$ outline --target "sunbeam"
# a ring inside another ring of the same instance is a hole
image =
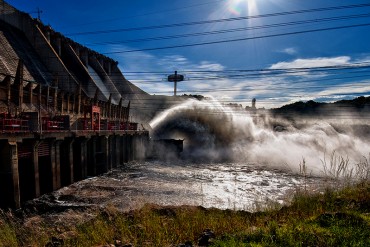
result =
[[[227,2],[229,12],[233,14],[239,16],[244,14],[250,15],[254,15],[258,14],[257,3],[256,5],[256,0],[228,0],[228,4]]]

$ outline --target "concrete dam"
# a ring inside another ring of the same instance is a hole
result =
[[[20,208],[24,202],[91,176],[96,176],[126,162],[144,159],[147,154],[146,148],[149,141],[149,133],[140,121],[146,118],[145,114],[136,109],[149,95],[125,79],[114,60],[87,48],[73,41],[25,13],[18,10],[1,0],[0,5],[0,173],[0,208]]]

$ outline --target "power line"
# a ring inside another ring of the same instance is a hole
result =
[[[92,31],[86,32],[71,33],[66,35],[72,36],[89,35],[103,34],[117,32],[126,32],[146,30],[167,28],[176,27],[189,26],[206,24],[228,22],[260,18],[272,17],[306,13],[327,11],[358,8],[370,7],[370,4],[355,4],[357,5],[334,6],[332,7],[318,8],[302,10],[290,11],[260,15],[239,17],[211,20],[203,21],[199,21],[180,23],[161,25],[157,25],[141,27],[126,28],[107,30]]]
[[[361,27],[365,27],[370,26],[370,23],[366,23],[362,24],[357,24],[353,25],[341,26],[326,28],[315,29],[300,31],[290,32],[286,33],[274,34],[260,36],[243,38],[225,40],[213,41],[197,43],[190,44],[176,45],[160,47],[149,48],[129,50],[119,51],[107,52],[101,54],[115,54],[126,53],[146,51],[160,50],[169,49],[182,48],[198,46],[209,45],[234,42],[252,40],[257,39],[277,37],[278,37],[301,34],[316,32],[328,31],[344,29],[349,28]]]
[[[314,19],[299,21],[287,22],[265,25],[259,26],[238,28],[218,30],[216,31],[203,32],[183,34],[176,35],[162,36],[144,38],[119,41],[108,41],[104,42],[88,43],[84,45],[91,46],[96,46],[118,44],[133,43],[142,42],[146,42],[164,40],[177,39],[181,38],[202,36],[209,35],[213,35],[231,33],[244,31],[257,30],[271,28],[288,26],[308,24],[313,23],[318,24],[322,22],[340,21],[352,19],[363,18],[370,17],[370,12],[365,14],[351,15],[331,17],[327,18]]]
[[[296,71],[300,72],[309,70],[334,69],[354,69],[369,68],[370,64],[370,60],[369,62],[354,62],[349,64],[345,64],[328,66],[305,67],[294,67],[278,69],[249,69],[215,70],[182,70],[181,73],[228,73],[241,72],[245,73],[250,72],[260,72],[262,73],[274,71],[282,72],[291,71]],[[166,74],[170,72],[166,71],[130,71],[132,72],[128,71],[123,73],[128,74]]]

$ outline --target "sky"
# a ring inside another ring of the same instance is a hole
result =
[[[126,78],[150,94],[163,95],[173,95],[173,83],[167,81],[167,77],[175,71],[185,76],[185,80],[178,83],[177,94],[199,94],[215,98],[225,103],[235,103],[250,106],[253,98],[257,99],[257,107],[273,108],[297,101],[313,100],[323,102],[330,102],[338,100],[370,95],[370,2],[363,0],[171,0],[104,0],[75,1],[31,0],[7,0],[8,3],[34,17],[38,17],[37,10],[41,10],[40,18],[43,23],[50,26],[56,31],[84,45],[117,61],[121,70]]]

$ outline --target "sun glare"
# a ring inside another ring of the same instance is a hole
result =
[[[230,12],[234,15],[239,15],[237,16],[244,15],[253,15],[257,14],[258,10],[257,9],[256,0],[228,0],[228,8]]]

